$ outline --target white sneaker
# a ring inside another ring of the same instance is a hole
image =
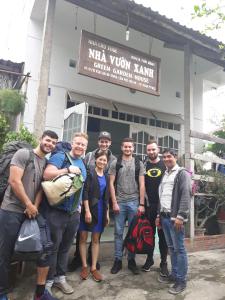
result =
[[[59,280],[55,280],[53,285],[58,288],[65,294],[72,294],[74,292],[74,288],[73,290],[72,286],[69,285],[65,278],[62,280],[63,279]]]

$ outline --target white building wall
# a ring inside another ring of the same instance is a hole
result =
[[[81,93],[103,98],[107,101],[114,101],[142,108],[183,116],[183,99],[184,93],[183,80],[184,76],[183,71],[183,52],[165,48],[163,46],[163,42],[150,38],[146,35],[130,29],[130,41],[125,42],[125,27],[119,24],[97,15],[95,25],[94,24],[94,14],[81,8],[78,9],[78,13],[77,30],[75,30],[75,16],[76,6],[62,0],[57,1],[55,18],[54,33],[49,86],[51,89],[51,93],[49,97],[46,126],[55,130],[60,134],[63,126],[63,113],[65,106],[66,90],[72,90]],[[138,91],[132,95],[129,89],[77,74],[77,69],[69,67],[69,59],[78,60],[81,28],[94,33],[94,28],[96,28],[96,34],[107,38],[143,52],[148,53],[161,59],[160,90],[160,95],[159,97],[143,93]],[[32,77],[29,82],[28,91],[28,104],[25,112],[24,121],[32,130],[37,93],[37,84],[40,61],[40,54],[43,23],[33,19],[30,23],[27,44],[26,72],[30,71]],[[195,119],[195,126],[202,128],[202,99],[201,95],[202,89],[202,81],[199,85],[200,78],[196,82],[194,91],[195,105],[194,115]],[[180,92],[181,97],[176,99],[176,92]],[[150,43],[152,46],[150,50]]]

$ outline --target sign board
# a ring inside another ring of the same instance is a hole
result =
[[[123,86],[132,89],[155,95],[159,95],[159,73],[160,59],[146,54],[118,43],[112,41],[101,37],[83,30],[81,36],[78,69],[78,73],[115,84]]]

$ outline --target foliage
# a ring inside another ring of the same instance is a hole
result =
[[[24,125],[21,125],[19,132],[11,131],[7,133],[5,140],[5,144],[11,141],[25,141],[32,145],[34,147],[36,147],[38,143],[36,137],[31,133],[29,131]],[[4,145],[3,146],[4,148]]]
[[[6,118],[3,114],[0,114],[0,153],[2,149],[2,145],[4,144],[6,136],[9,130],[9,124]]]
[[[208,151],[210,151],[222,157],[225,152],[225,145],[217,143],[215,143],[208,145],[209,146],[205,149]],[[225,118],[224,116],[220,123],[220,129],[213,132],[213,135],[217,136],[217,137],[225,139]]]
[[[0,112],[8,116],[15,116],[22,112],[23,112],[25,105],[25,96],[22,94],[17,90],[6,89],[2,89],[1,91],[0,89]]]
[[[194,13],[192,13],[192,17],[195,18],[200,18],[204,19],[206,25],[205,26],[205,32],[219,29],[223,27],[225,23],[225,13],[223,12],[224,4],[222,4],[222,1],[217,2],[219,3],[214,3],[211,7],[207,2],[207,0],[202,0],[202,3],[199,5],[194,5]],[[220,44],[219,47],[220,49],[224,49],[224,45]]]
[[[224,206],[225,202],[225,176],[218,172],[210,170],[211,171],[205,171],[205,174],[201,176],[201,180],[198,181],[197,188],[197,196],[195,196],[195,218],[196,226],[203,228],[207,220],[217,215],[218,211],[220,207]],[[214,180],[210,180],[211,177]]]

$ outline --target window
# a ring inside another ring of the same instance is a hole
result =
[[[135,147],[134,154],[138,156],[143,160],[145,159],[146,153],[146,145],[149,139],[151,139],[152,135],[151,137],[147,132],[141,131],[137,132],[139,133],[133,133],[132,135],[132,139],[133,137]]]
[[[177,153],[178,153],[178,141],[173,138],[170,136],[166,136],[158,138],[158,143],[160,150],[161,154],[165,149],[169,148],[173,150]]]
[[[109,116],[109,111],[105,109],[102,109],[102,116],[107,117]]]
[[[112,111],[112,118],[117,119],[118,119],[118,112],[116,111]]]

